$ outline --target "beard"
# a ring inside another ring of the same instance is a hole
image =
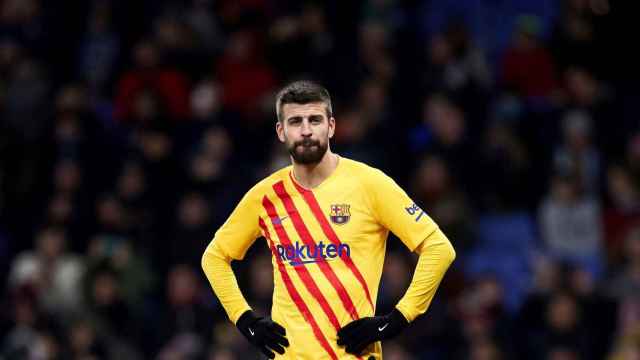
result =
[[[320,162],[328,149],[328,141],[323,143],[319,141],[306,138],[308,139],[296,142],[289,146],[288,147],[288,152],[296,163],[305,165],[316,164]]]

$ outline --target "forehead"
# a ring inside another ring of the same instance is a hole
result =
[[[313,115],[319,115],[326,116],[326,104],[322,102],[313,102],[315,103],[299,104],[292,103],[284,104],[282,108],[282,114],[284,119],[298,116],[303,117],[307,117]]]

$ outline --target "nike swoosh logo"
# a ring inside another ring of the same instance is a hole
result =
[[[380,332],[384,330],[389,324],[390,323],[386,323],[384,326],[380,327],[378,327],[378,331]]]
[[[290,216],[284,216],[282,217],[276,217],[273,219],[273,223],[277,225],[282,225],[282,222],[288,218]]]
[[[248,328],[249,332],[250,332],[251,336],[254,336],[255,333],[254,332],[251,328]]]

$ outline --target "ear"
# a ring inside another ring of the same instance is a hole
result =
[[[278,120],[277,122],[276,120],[276,131],[278,138],[280,142],[285,143],[286,139],[285,134],[283,122]]]
[[[330,119],[329,117],[328,124],[329,127],[328,132],[328,137],[331,138],[334,136],[335,130],[335,119],[336,118],[332,117]]]

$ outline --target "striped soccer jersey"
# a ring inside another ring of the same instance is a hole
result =
[[[223,226],[217,231],[213,240],[227,256],[233,259],[241,259],[257,238],[264,237],[272,255],[274,290],[271,317],[285,328],[290,345],[283,356],[276,353],[276,359],[359,359],[382,358],[381,343],[371,345],[361,357],[350,355],[337,345],[337,332],[341,327],[358,318],[374,315],[377,295],[383,267],[388,232],[392,231],[412,251],[437,229],[437,225],[408,196],[394,181],[379,170],[341,156],[335,171],[316,188],[306,190],[294,180],[291,166],[277,171],[254,186],[243,198]]]

